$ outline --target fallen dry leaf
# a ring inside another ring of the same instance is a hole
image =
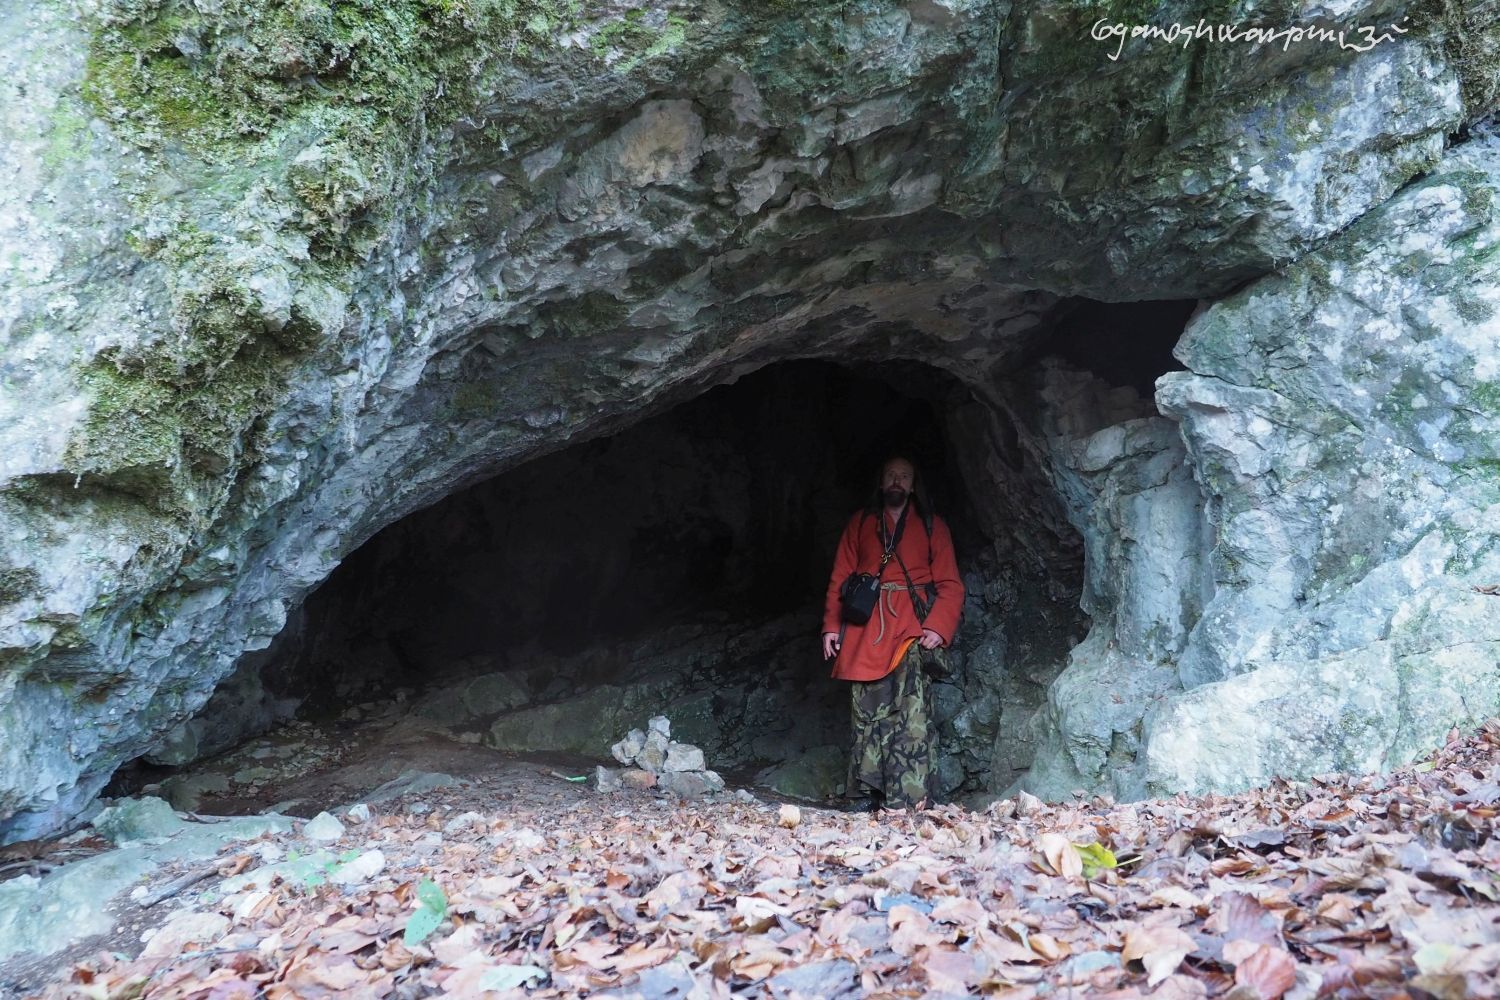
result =
[[[1045,871],[1067,878],[1079,878],[1083,872],[1083,861],[1067,837],[1057,833],[1047,833],[1038,838],[1037,843],[1041,853]]]
[[[1195,940],[1176,926],[1160,925],[1152,927],[1136,927],[1126,932],[1122,954],[1125,961],[1141,961],[1148,975],[1148,985],[1154,986],[1173,973],[1188,954],[1196,948]]]
[[[1235,983],[1255,990],[1259,1000],[1277,1000],[1296,984],[1296,963],[1292,956],[1279,946],[1262,944],[1252,953],[1239,962],[1235,970]]]
[[[822,995],[850,989],[891,997],[943,992],[1023,997],[1072,995],[1126,1000],[1374,998],[1500,996],[1500,839],[1494,836],[1500,781],[1500,720],[1492,720],[1412,766],[1379,775],[1328,775],[1309,782],[1274,781],[1246,793],[1137,802],[1005,800],[980,813],[949,806],[877,817],[771,804],[634,798],[524,799],[460,788],[425,794],[421,812],[392,811],[360,826],[361,851],[380,851],[387,866],[366,884],[309,886],[283,878],[221,898],[209,891],[177,898],[154,948],[100,956],[64,969],[38,995],[45,1000],[146,996],[151,1000],[284,1000],[330,996],[570,997],[612,992],[648,996]],[[418,946],[401,940],[425,881],[447,892],[446,925]],[[1085,883],[1076,843],[1130,850]],[[307,851],[294,834],[272,834],[266,849]],[[222,870],[256,871],[239,851],[225,854]]]

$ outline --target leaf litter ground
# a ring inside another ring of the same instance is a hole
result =
[[[1050,996],[1118,998],[1486,997],[1500,995],[1500,842],[1493,836],[1500,799],[1500,720],[1492,720],[1417,764],[1389,774],[1278,781],[1250,792],[1117,804],[1099,799],[1050,806],[1024,794],[976,813],[953,806],[872,816],[741,800],[679,801],[638,793],[521,798],[487,805],[462,789],[441,789],[389,803],[324,847],[287,833],[227,847],[219,870],[133,954],[106,953],[62,969],[40,997],[232,1000],[343,997],[633,997]]]

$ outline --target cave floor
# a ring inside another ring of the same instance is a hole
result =
[[[593,794],[595,767],[620,768],[602,745],[598,756],[543,750],[517,752],[492,749],[407,713],[401,701],[368,705],[358,720],[291,721],[224,753],[174,770],[166,777],[139,770],[110,790],[115,795],[153,795],[165,798],[179,811],[218,816],[270,813],[306,818],[361,802],[375,804],[405,792],[413,782],[458,781],[470,788],[476,801],[495,802],[569,803]],[[724,771],[727,796],[750,787],[755,771]],[[755,797],[775,801],[794,801],[763,787],[754,787]]]
[[[606,996],[619,998],[1060,995],[1179,998],[1448,997],[1497,995],[1500,969],[1500,719],[1454,739],[1425,761],[1388,774],[1281,781],[1243,793],[1117,804],[1102,800],[1049,805],[1023,794],[974,813],[955,805],[872,816],[742,799],[679,800],[631,790],[609,795],[587,793],[531,764],[537,780],[505,790],[486,774],[468,783],[405,791],[329,833],[299,822],[223,847],[198,881],[147,917],[127,907],[105,953],[56,955],[23,995],[65,1000],[87,997],[204,998]],[[137,892],[157,892],[193,867],[164,864]]]
[[[614,762],[575,754],[541,751],[526,753],[503,752],[450,737],[428,726],[392,718],[353,722],[290,722],[221,756],[190,765],[154,788],[148,784],[139,791],[164,795],[176,808],[213,815],[238,815],[272,811],[301,818],[396,792],[412,776],[430,775],[456,779],[471,786],[476,797],[490,802],[514,798],[541,801],[572,801],[590,793],[583,782],[569,781],[565,778],[592,775],[594,765]]]

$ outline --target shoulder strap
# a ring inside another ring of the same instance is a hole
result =
[[[930,568],[933,560],[933,545],[932,541],[934,513],[924,504],[921,513],[921,519],[927,536],[928,544],[928,554],[929,566]]]
[[[907,590],[919,623],[924,623],[927,614],[930,609],[924,606],[918,596],[909,572],[898,552],[896,558],[905,578]]]

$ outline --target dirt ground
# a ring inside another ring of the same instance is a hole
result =
[[[545,800],[579,795],[585,782],[568,782],[565,777],[591,776],[596,765],[619,766],[607,758],[543,752],[526,754],[503,752],[456,739],[430,725],[394,714],[368,721],[291,722],[221,755],[200,761],[164,777],[143,770],[111,790],[121,794],[156,794],[204,815],[241,815],[273,810],[285,815],[305,817],[364,800],[369,793],[409,772],[442,774],[483,784],[484,793],[505,798],[537,796]]]

